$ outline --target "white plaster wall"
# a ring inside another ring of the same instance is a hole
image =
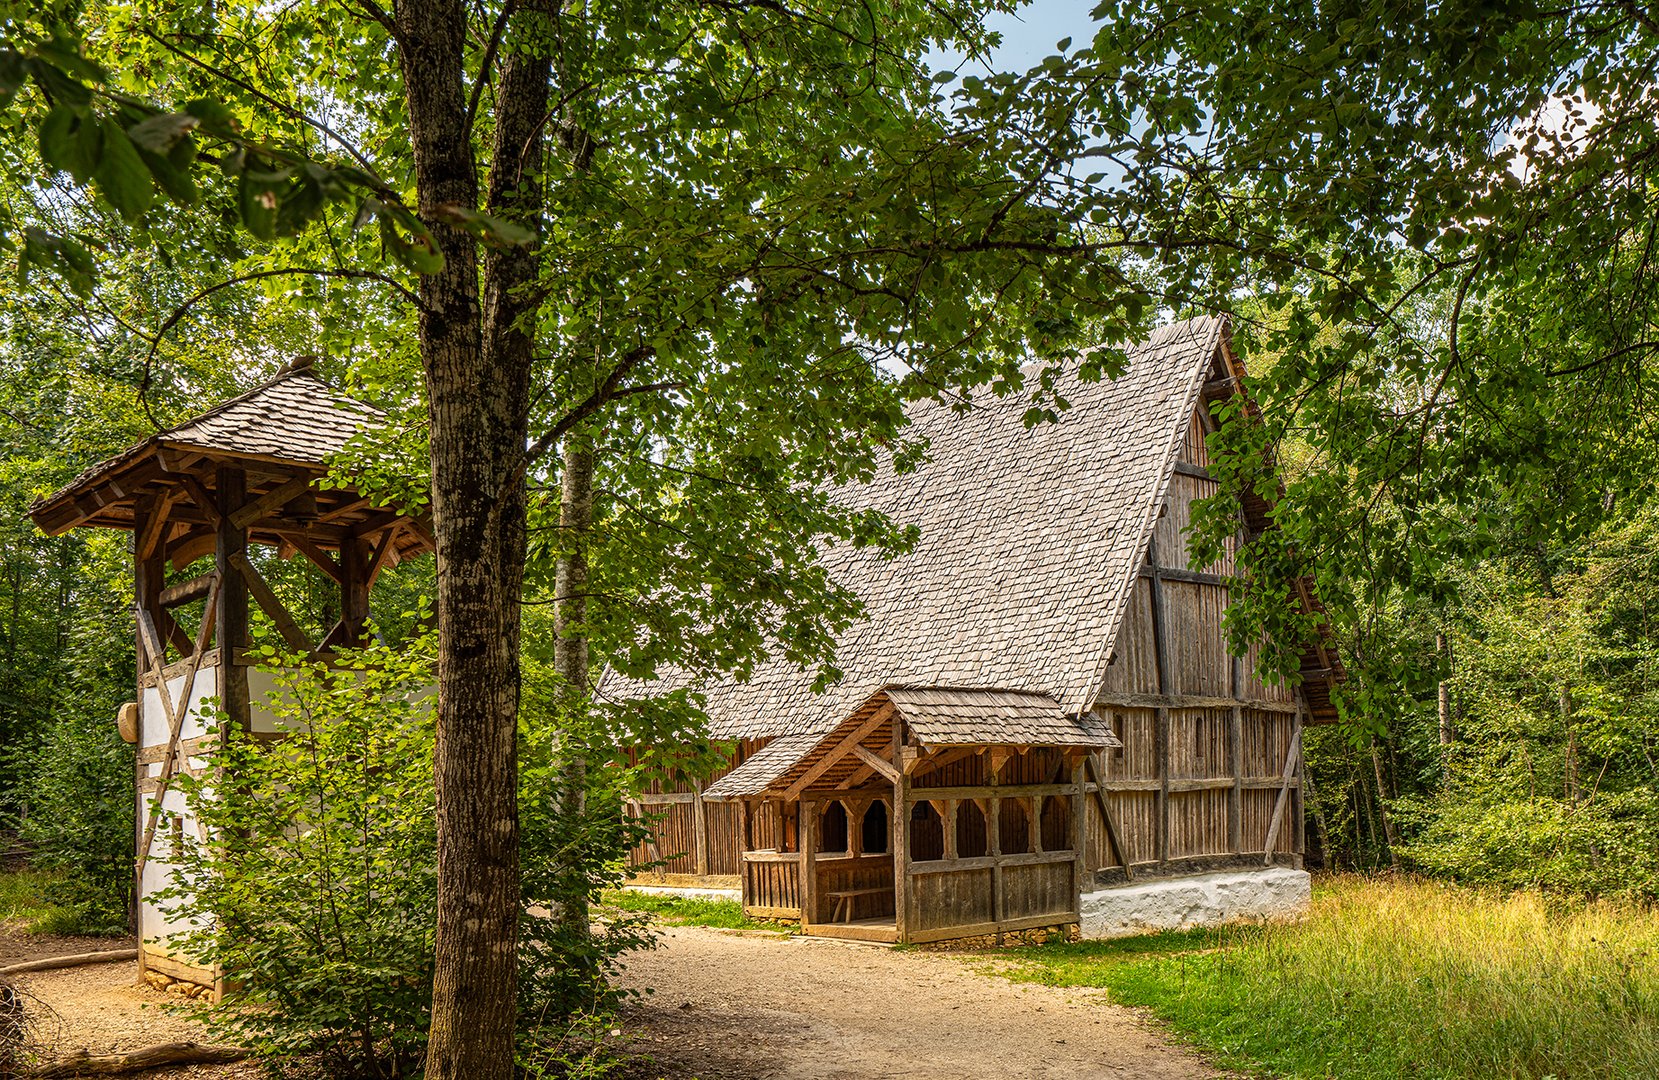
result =
[[[138,883],[139,905],[139,932],[141,940],[154,941],[165,949],[168,937],[187,928],[187,922],[154,899],[154,893],[169,884],[174,865],[168,857],[173,845],[172,819],[175,814],[183,819],[182,832],[195,838],[201,836],[198,824],[177,784],[171,784],[162,801],[162,812]],[[206,732],[206,715],[217,694],[217,668],[206,663],[197,671],[180,731],[181,740],[197,739]],[[140,750],[166,747],[170,736],[169,720],[156,687],[145,687],[140,701],[138,746]],[[136,843],[142,844],[154,799],[151,793],[136,793]],[[167,681],[169,699],[176,704],[184,688],[185,675],[181,674]],[[140,778],[158,778],[163,766],[159,761],[140,766]],[[200,768],[206,762],[197,756],[186,760],[187,767]]]
[[[1115,938],[1157,931],[1219,925],[1232,921],[1288,919],[1303,915],[1311,902],[1311,877],[1306,871],[1278,867],[1244,872],[1222,872],[1128,884],[1081,895],[1080,932],[1083,938]]]

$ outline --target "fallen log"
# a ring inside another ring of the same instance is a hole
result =
[[[20,963],[0,968],[0,977],[4,977],[19,974],[92,964],[137,960],[138,948],[127,948],[61,956]]]
[[[191,1042],[177,1042],[156,1045],[125,1053],[93,1056],[85,1049],[36,1068],[24,1074],[32,1080],[53,1080],[57,1078],[115,1075],[168,1065],[229,1063],[246,1059],[252,1052],[241,1048],[205,1046]]]

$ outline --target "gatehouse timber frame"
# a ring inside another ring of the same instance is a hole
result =
[[[283,736],[259,706],[268,676],[251,666],[248,653],[253,616],[266,619],[290,650],[320,659],[360,643],[369,613],[370,591],[384,567],[434,550],[429,523],[327,480],[329,460],[362,430],[383,420],[377,410],[329,390],[315,374],[309,357],[288,364],[276,378],[89,469],[60,491],[31,505],[30,517],[42,531],[55,537],[80,526],[120,529],[133,534],[137,679],[131,741],[136,742],[137,833],[134,884],[138,910],[141,969],[223,990],[220,973],[168,948],[167,936],[178,927],[152,896],[167,884],[169,865],[162,832],[202,831],[173,782],[183,771],[202,776],[205,752],[215,740],[205,722],[213,702],[225,717],[224,736],[270,742]],[[338,618],[319,641],[308,637],[267,581],[250,544],[270,549],[279,558],[304,557],[338,587]],[[191,633],[174,613],[199,602],[202,606]],[[201,573],[185,576],[210,555],[213,564]]]

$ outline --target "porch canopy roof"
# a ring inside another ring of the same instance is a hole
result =
[[[707,789],[704,797],[734,799],[770,796],[793,798],[809,788],[820,790],[850,787],[878,773],[893,781],[899,775],[891,721],[896,716],[903,721],[909,744],[921,747],[1000,746],[1104,749],[1122,745],[1104,721],[1093,715],[1071,716],[1049,695],[1034,692],[979,688],[887,686],[874,693],[839,724],[824,730],[780,737]]]

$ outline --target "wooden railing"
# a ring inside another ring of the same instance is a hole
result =
[[[801,855],[797,852],[749,851],[742,854],[742,870],[743,910],[748,915],[765,918],[799,918],[801,913],[800,891]]]

